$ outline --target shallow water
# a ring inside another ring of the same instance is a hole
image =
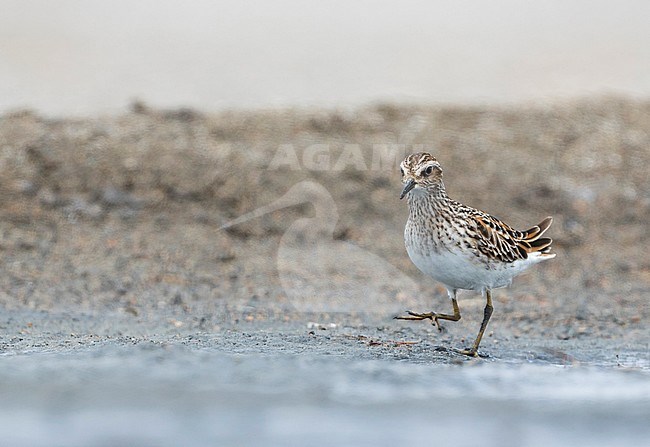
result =
[[[1,437],[7,445],[56,445],[79,446],[126,445],[310,445],[328,442],[338,445],[477,445],[592,445],[642,445],[650,435],[650,373],[646,355],[629,353],[646,364],[639,368],[591,365],[565,366],[542,361],[463,360],[445,364],[315,353],[293,354],[266,348],[244,354],[206,347],[190,347],[169,340],[165,343],[107,344],[59,353],[35,352],[0,356]]]

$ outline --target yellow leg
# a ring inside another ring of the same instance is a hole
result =
[[[491,295],[491,291],[487,289],[486,293],[487,299],[487,303],[484,309],[484,317],[482,322],[480,328],[479,332],[472,347],[473,348],[457,351],[463,354],[474,357],[478,356],[478,349],[489,320],[492,314],[493,310]]]
[[[407,320],[413,320],[417,321],[427,319],[432,319],[432,324],[436,324],[439,330],[443,330],[442,329],[438,320],[459,321],[461,318],[460,312],[456,298],[456,294],[454,291],[454,296],[452,299],[453,311],[453,315],[436,313],[437,312],[417,313],[411,311],[407,311],[408,315],[404,316],[400,316],[394,317],[394,319]]]

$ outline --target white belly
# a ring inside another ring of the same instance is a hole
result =
[[[414,264],[424,273],[445,285],[448,289],[460,289],[480,291],[509,286],[513,278],[533,263],[528,260],[517,261],[506,264],[487,264],[481,261],[473,254],[460,252],[456,253],[443,249],[439,253],[433,252],[424,254],[407,244],[407,253]]]

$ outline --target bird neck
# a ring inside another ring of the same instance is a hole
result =
[[[449,208],[453,201],[449,197],[446,192],[443,182],[441,180],[440,182],[429,186],[425,189],[414,194],[409,194],[408,199],[410,213],[414,217],[420,215],[424,210],[426,214]]]

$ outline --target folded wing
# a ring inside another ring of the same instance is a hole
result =
[[[478,250],[487,255],[505,262],[513,262],[520,259],[527,259],[530,253],[550,254],[552,239],[542,236],[552,224],[552,217],[548,217],[537,225],[524,231],[518,231],[496,218],[485,213],[477,212],[474,216],[477,232],[476,237]]]

